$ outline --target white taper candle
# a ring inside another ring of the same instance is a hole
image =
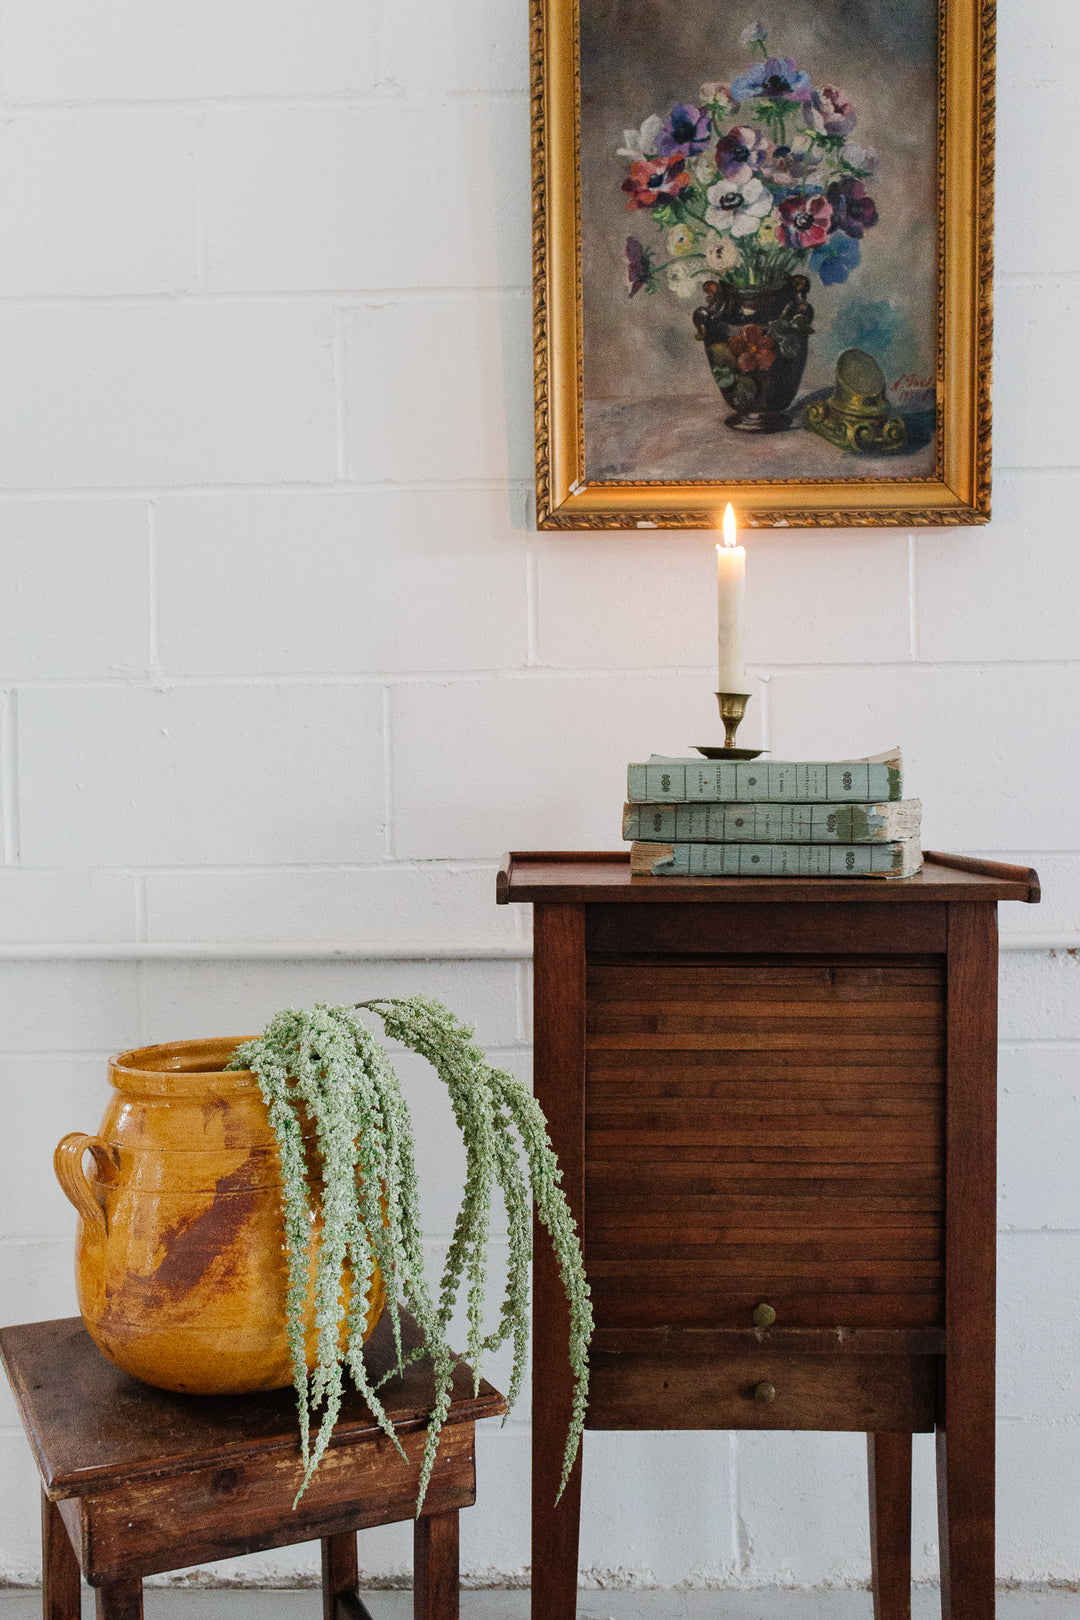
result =
[[[745,582],[745,549],[736,543],[736,524],[732,506],[728,502],[723,519],[724,545],[717,545],[718,592],[718,690],[722,692],[746,692],[744,660]]]

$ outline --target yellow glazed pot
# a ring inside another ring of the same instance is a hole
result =
[[[285,1324],[287,1274],[279,1158],[258,1082],[250,1072],[223,1072],[240,1039],[176,1042],[129,1051],[110,1059],[109,1079],[116,1092],[97,1136],[71,1132],[57,1147],[54,1163],[61,1186],[79,1214],[76,1265],[79,1305],[87,1330],[100,1349],[124,1371],[152,1385],[184,1393],[240,1393],[284,1387],[293,1381]],[[376,1268],[365,1338],[374,1328],[386,1299],[382,1277]],[[313,1299],[309,1294],[307,1334],[308,1366],[314,1363]],[[318,1170],[311,1137],[308,1162]],[[84,1168],[87,1151],[93,1163],[89,1176]]]

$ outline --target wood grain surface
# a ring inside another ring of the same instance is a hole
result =
[[[721,1357],[639,1353],[595,1353],[592,1359],[592,1390],[587,1423],[593,1429],[800,1429],[846,1431],[887,1430],[926,1431],[934,1428],[935,1368],[931,1357],[874,1355],[813,1356],[780,1352],[766,1346],[756,1350],[730,1351]],[[765,1403],[754,1392],[771,1385],[772,1397]]]
[[[588,968],[586,1026],[586,1262],[600,1326],[626,1325],[628,1305],[658,1321],[705,1327],[745,1324],[757,1303],[769,1303],[786,1326],[825,1325],[824,1300],[848,1326],[931,1326],[941,1322],[944,1272],[945,980],[940,960],[740,961],[729,957],[712,963],[597,961]]]
[[[937,1441],[943,1620],[992,1620],[994,1613],[995,1541],[995,1338],[996,1175],[997,925],[993,910],[973,905],[950,907],[948,998],[948,1118],[946,1348],[943,1411]]]
[[[84,1495],[102,1485],[160,1475],[176,1467],[249,1464],[274,1455],[297,1467],[299,1443],[295,1395],[291,1390],[243,1396],[195,1397],[155,1390],[122,1373],[95,1348],[78,1317],[0,1329],[0,1351],[44,1485],[53,1499]],[[398,1434],[426,1429],[434,1397],[430,1364],[422,1359],[382,1385],[380,1396]],[[483,1379],[474,1398],[471,1370],[457,1369],[447,1423],[469,1422],[505,1411],[505,1399]],[[382,1434],[365,1403],[348,1382],[329,1452]],[[393,1352],[389,1318],[384,1316],[366,1346],[369,1374],[377,1381],[391,1368]],[[406,1350],[419,1343],[414,1319],[402,1312],[402,1338]]]
[[[867,1435],[869,1506],[874,1620],[911,1620],[911,1544],[912,1522],[911,1496],[912,1442],[910,1433],[874,1432]]]
[[[413,1620],[459,1620],[459,1526],[456,1512],[427,1516],[417,1521],[414,1527],[414,1589]]]
[[[907,906],[950,901],[992,902],[1011,899],[1035,904],[1039,898],[1038,875],[1030,868],[924,850],[924,870],[904,880],[764,878],[638,878],[630,876],[629,850],[611,851],[515,851],[504,856],[496,883],[497,903],[609,902],[653,905],[657,902],[724,905],[737,898],[751,898],[760,904],[794,904],[826,902],[848,905],[862,901]]]
[[[531,1620],[572,1620],[576,1612],[581,1479],[580,1454],[558,1505],[555,1501],[561,1474],[565,1439],[572,1409],[573,1387],[567,1356],[569,1312],[548,1236],[534,1219],[533,1314],[532,1567]],[[536,906],[534,922],[534,1091],[548,1119],[550,1137],[563,1171],[563,1188],[579,1231],[584,1220],[585,1007],[585,907],[578,905]]]

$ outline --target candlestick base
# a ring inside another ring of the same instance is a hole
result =
[[[721,718],[725,728],[725,741],[723,746],[708,746],[696,745],[696,750],[708,759],[747,760],[759,757],[763,750],[743,748],[735,746],[736,733],[745,713],[751,694],[727,692],[716,693]]]

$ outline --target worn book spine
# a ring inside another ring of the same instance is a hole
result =
[[[629,766],[627,799],[630,803],[729,802],[766,802],[875,803],[902,799],[902,768],[899,749],[879,758],[840,762],[749,761],[743,762],[656,758]]]
[[[912,875],[922,867],[922,856],[917,838],[882,843],[850,844],[731,844],[634,842],[631,846],[631,873],[660,876],[747,876],[900,877]]]
[[[921,801],[912,799],[874,804],[818,804],[646,803],[625,805],[623,815],[623,839],[668,842],[756,842],[806,844],[881,842],[917,836],[921,825]]]

